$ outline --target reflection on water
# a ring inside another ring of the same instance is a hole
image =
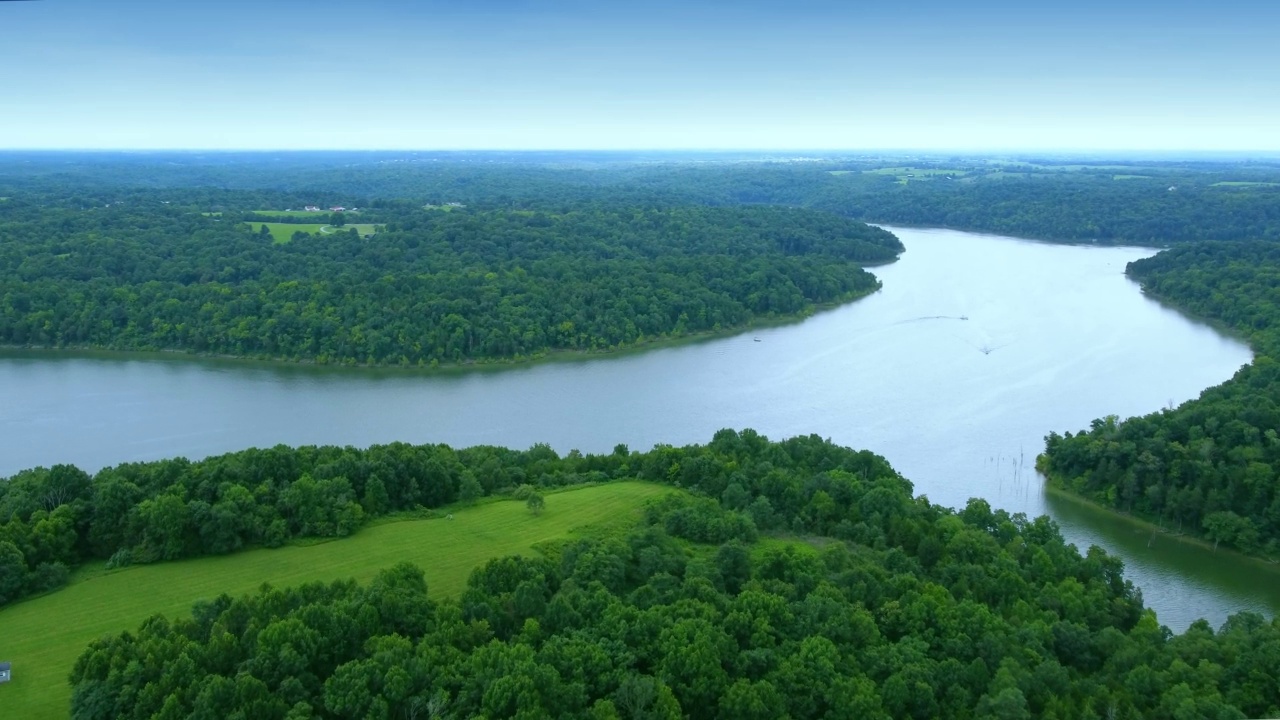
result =
[[[1095,509],[1071,498],[1045,491],[1044,500],[1049,513],[1062,525],[1069,540],[1079,536],[1119,554],[1125,559],[1127,577],[1142,577],[1140,585],[1146,604],[1158,608],[1161,622],[1177,629],[1184,628],[1197,618],[1211,618],[1219,625],[1226,607],[1232,611],[1246,609],[1273,615],[1280,611],[1280,564],[1242,558],[1224,550],[1216,551],[1173,533],[1165,533]]]
[[[1126,262],[1152,254],[1147,249],[1070,247],[950,231],[896,230],[908,249],[899,262],[874,269],[885,287],[871,297],[791,325],[755,330],[749,334],[590,361],[559,362],[482,372],[425,373],[412,371],[338,369],[163,357],[8,352],[0,357],[0,475],[36,465],[70,461],[91,470],[115,463],[181,455],[194,458],[250,446],[315,444],[366,445],[396,440],[526,447],[542,441],[561,451],[607,452],[619,442],[635,447],[706,442],[719,427],[751,427],[774,438],[812,433],[880,453],[935,502],[958,507],[976,495],[1012,512],[1055,515],[1069,539],[1083,547],[1094,542],[1123,555],[1133,578],[1164,622],[1179,630],[1199,615],[1219,622],[1240,608],[1275,612],[1280,585],[1250,563],[1188,549],[1128,537],[1109,517],[1046,500],[1032,466],[1048,431],[1080,430],[1102,414],[1134,415],[1182,401],[1227,378],[1251,357],[1247,347],[1148,299],[1122,274]]]

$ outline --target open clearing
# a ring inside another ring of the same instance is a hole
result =
[[[1260,186],[1265,187],[1280,187],[1280,183],[1272,182],[1250,181],[1223,181],[1211,184],[1214,187],[1256,187]]]
[[[274,242],[278,244],[291,242],[293,234],[297,232],[304,232],[314,234],[330,234],[338,232],[345,232],[354,228],[362,236],[367,237],[376,233],[377,225],[371,223],[349,224],[339,227],[326,224],[313,223],[309,224],[295,223],[247,222],[245,224],[255,231],[259,231],[262,226],[266,226],[272,235]]]
[[[66,718],[70,699],[69,673],[79,656],[94,638],[135,628],[157,612],[172,617],[187,615],[194,601],[226,593],[235,597],[252,592],[265,582],[281,587],[310,582],[354,578],[362,583],[396,562],[409,561],[422,567],[432,596],[441,598],[459,595],[472,569],[490,558],[515,554],[534,555],[539,544],[618,528],[637,521],[643,502],[673,491],[667,486],[632,481],[570,489],[547,496],[545,512],[534,517],[521,501],[503,500],[452,510],[454,519],[390,520],[364,529],[349,538],[116,570],[79,572],[66,588],[0,610],[0,657],[13,663],[13,682],[0,687],[0,718]]]
[[[256,214],[267,216],[300,217],[327,218],[333,214],[333,211],[323,210],[310,211],[306,210],[255,210]]]
[[[932,180],[950,178],[959,178],[967,175],[968,171],[960,169],[932,168],[905,167],[887,167],[861,171],[862,174],[879,175],[886,175],[895,177],[898,183],[904,185],[911,181]],[[848,174],[854,171],[828,171],[837,175]]]

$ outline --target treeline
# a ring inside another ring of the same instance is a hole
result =
[[[1064,542],[1053,521],[994,511],[978,499],[957,513],[912,496],[912,487],[877,456],[838,447],[813,436],[774,443],[750,431],[721,431],[705,446],[546,459],[548,467],[669,482],[690,492],[650,507],[641,526],[622,538],[570,540],[537,558],[496,558],[474,572],[459,599],[431,600],[421,570],[402,565],[383,572],[366,587],[342,581],[201,601],[188,619],[151,618],[137,630],[93,642],[71,673],[73,718],[230,717],[279,718],[461,717],[670,718],[1235,718],[1268,716],[1280,711],[1280,684],[1274,657],[1280,650],[1280,625],[1250,613],[1232,617],[1218,633],[1202,621],[1175,638],[1146,610],[1118,560],[1093,547],[1085,556]],[[801,541],[754,542],[753,530],[826,538],[813,546]]]
[[[1094,421],[1090,429],[1075,435],[1050,433],[1040,464],[1055,484],[1115,509],[1140,515],[1171,531],[1197,535],[1247,553],[1280,559],[1280,365],[1274,360],[1280,350],[1280,242],[1200,244],[1177,248],[1130,264],[1128,274],[1141,281],[1147,293],[1247,335],[1258,356],[1222,386],[1211,388],[1180,407],[1122,421],[1114,416]]]
[[[610,455],[583,455],[574,451],[563,458],[543,444],[522,452],[486,446],[455,450],[447,446],[396,443],[364,449],[335,446],[253,449],[192,462],[181,458],[108,467],[91,476],[70,464],[27,470],[0,481],[0,605],[65,583],[69,570],[88,562],[103,562],[112,567],[228,553],[254,546],[276,547],[293,538],[347,536],[368,520],[388,513],[429,509],[522,487],[549,488],[627,477],[697,486],[713,462],[696,447],[683,467],[678,462],[685,452],[662,447],[640,455],[620,446]],[[740,483],[728,489],[733,516],[710,515],[706,504],[672,512],[669,529],[680,537],[709,542],[735,537],[752,540],[759,529],[787,528],[800,499],[777,493],[749,501]],[[881,457],[823,446],[806,463],[854,463],[863,476],[894,478],[909,496],[910,485],[898,477]],[[750,431],[742,434],[754,451],[775,453],[774,464],[797,464]]]
[[[619,457],[570,455],[562,458],[542,444],[521,452],[486,446],[457,450],[441,445],[415,446],[399,443],[360,450],[348,447],[317,447],[253,449],[193,462],[183,459],[124,464],[102,470],[92,476],[71,465],[26,470],[0,482],[0,606],[29,594],[52,589],[66,582],[69,570],[86,563],[104,562],[110,567],[228,553],[254,546],[276,547],[295,537],[345,537],[370,519],[394,512],[424,510],[529,485],[547,487],[605,481],[629,466],[625,449],[619,449]]]
[[[825,190],[811,206],[831,209],[846,208],[845,215],[869,221],[950,227],[1051,240],[1163,246],[1182,242],[1220,240],[1280,239],[1280,187],[1213,187],[1217,175],[1176,175],[1134,180],[1113,180],[1109,174],[1055,173],[1007,177],[980,176],[952,181],[934,180],[899,185],[871,176],[839,176],[836,180],[849,180],[850,188]]]
[[[805,163],[735,161],[684,162],[677,155],[660,162],[636,162],[614,156],[569,159],[532,154],[439,155],[435,157],[296,153],[283,156],[245,154],[225,157],[143,159],[104,155],[79,159],[31,157],[20,163],[0,161],[0,196],[32,193],[113,201],[134,191],[184,193],[199,197],[203,210],[297,207],[299,203],[356,204],[365,209],[407,201],[413,204],[460,202],[478,208],[562,210],[583,204],[731,206],[761,204],[821,209],[863,221],[943,226],[1071,242],[1166,244],[1210,240],[1280,239],[1280,167],[1244,162],[1120,162],[1090,167],[1031,157],[1031,164],[993,164],[970,157],[933,160],[831,158]],[[906,177],[864,172],[908,163],[934,170],[957,170],[954,179]]]
[[[317,235],[295,234],[294,242],[278,245],[243,224],[235,211],[208,218],[183,207],[129,203],[89,209],[40,205],[15,198],[0,204],[0,343],[28,346],[168,350],[319,362],[415,365],[529,357],[557,350],[608,350],[651,340],[742,327],[757,319],[797,316],[823,304],[844,301],[875,291],[879,283],[858,265],[893,260],[902,247],[892,234],[827,213],[787,208],[629,207],[587,205],[561,211],[503,210],[446,212],[399,208],[380,211],[392,220],[371,240],[351,231]]]

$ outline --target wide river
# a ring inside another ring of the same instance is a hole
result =
[[[883,455],[933,501],[958,507],[974,496],[1015,513],[1050,514],[1081,549],[1095,543],[1122,556],[1132,579],[1162,622],[1179,631],[1201,616],[1218,625],[1232,612],[1248,609],[1274,615],[1280,608],[1280,570],[1147,532],[1119,519],[1046,494],[1032,464],[1048,431],[1080,430],[1097,416],[1144,414],[1191,398],[1226,379],[1252,356],[1247,346],[1148,299],[1123,274],[1126,262],[1153,254],[1150,249],[1065,246],[953,231],[891,228],[908,248],[898,262],[874,269],[885,287],[871,297],[794,324],[645,352],[486,371],[441,373],[325,368],[169,357],[10,351],[0,358],[0,477],[36,465],[71,462],[91,471],[119,462],[185,456],[193,459],[252,446],[315,444],[367,445],[397,440],[525,447],[542,441],[562,451],[604,452],[621,442],[634,448],[706,442],[719,427],[753,428],[773,438],[812,433]]]

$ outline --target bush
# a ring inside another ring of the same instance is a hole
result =
[[[127,548],[121,548],[112,555],[108,560],[106,564],[106,569],[110,570],[120,568],[127,567],[133,564],[132,551]]]
[[[33,594],[52,590],[66,584],[69,577],[69,569],[61,561],[51,563],[40,563],[28,577],[29,592]]]

